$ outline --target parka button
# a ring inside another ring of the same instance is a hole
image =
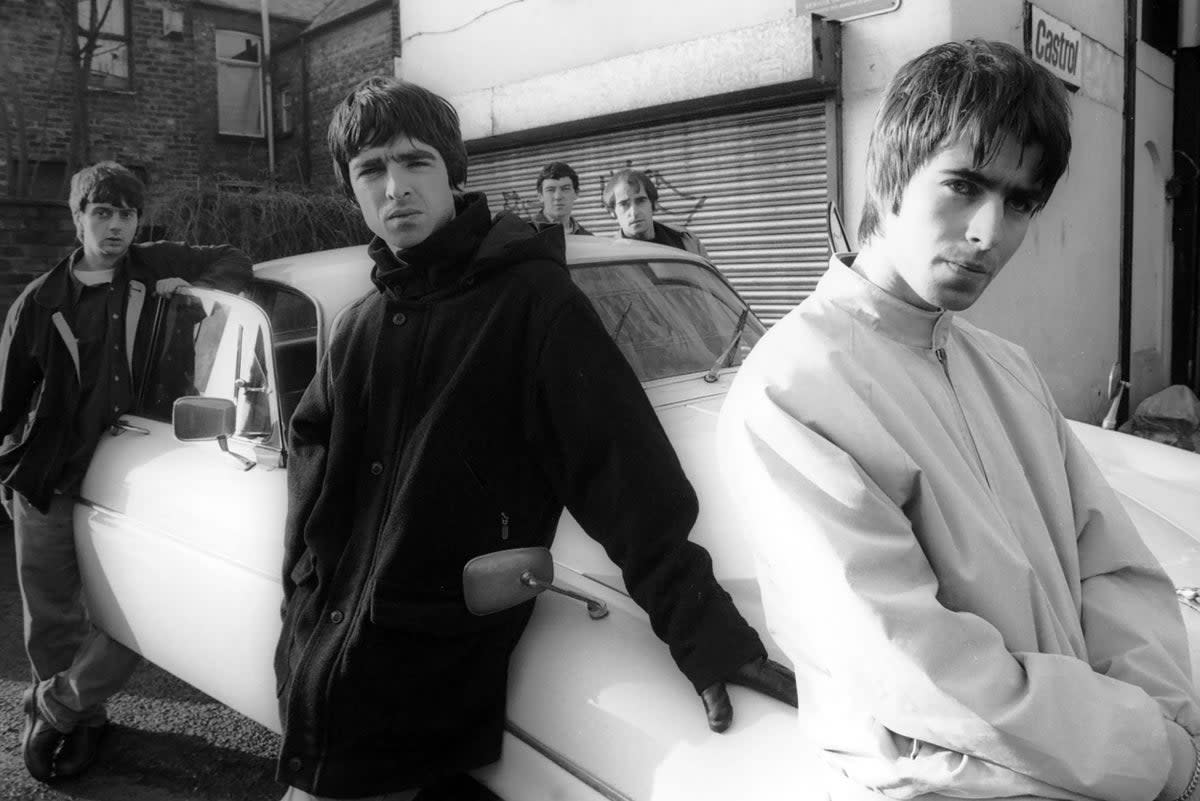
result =
[[[380,461],[376,461],[371,464],[370,469],[371,474],[377,476],[383,473],[383,465]]]
[[[290,772],[299,772],[303,766],[302,760],[298,757],[293,757],[288,760],[287,765]]]
[[[401,312],[396,312],[391,319],[393,324],[397,326],[403,325],[408,320],[405,314]]]
[[[334,610],[330,615],[330,621],[336,624],[343,622],[344,617],[343,613],[339,610]]]

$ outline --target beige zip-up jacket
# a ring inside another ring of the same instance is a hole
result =
[[[1040,374],[1022,349],[949,313],[922,311],[887,294],[835,257],[812,297],[777,324],[749,355],[725,403],[720,426],[721,460],[755,550],[769,628],[796,667],[800,694],[799,725],[827,767],[827,790],[834,799],[1039,798],[1152,799],[1164,788],[1170,766],[1167,726],[1200,734],[1200,713],[1190,673],[1185,631],[1171,583],[1140,539],[1115,495],[1066,424]]]

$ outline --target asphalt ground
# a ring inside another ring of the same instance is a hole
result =
[[[0,527],[0,801],[246,801],[274,801],[282,796],[284,788],[275,782],[273,757],[278,744],[278,736],[146,662],[141,665],[124,691],[113,698],[109,705],[111,724],[96,762],[82,777],[49,785],[32,780],[24,766],[19,744],[23,720],[21,697],[31,678],[22,643],[22,615],[15,570],[14,547],[10,524],[5,519]]]

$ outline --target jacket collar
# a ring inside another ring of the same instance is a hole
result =
[[[554,225],[541,232],[534,232],[528,221],[503,211],[493,219],[490,215],[485,196],[481,193],[469,193],[456,200],[456,217],[422,242],[397,254],[378,236],[371,242],[367,252],[375,262],[371,277],[379,291],[393,298],[415,298],[471,285],[483,275],[522,261],[534,259],[550,261],[565,267],[565,245],[562,228]]]
[[[574,234],[579,231],[584,230],[582,225],[572,215],[568,217],[567,223],[563,225],[565,232]],[[551,220],[546,216],[543,209],[539,209],[533,217],[533,221],[540,225],[547,226],[557,224],[562,224]]]
[[[46,309],[62,309],[71,306],[77,297],[79,291],[71,272],[73,266],[82,256],[82,248],[76,248],[73,252],[63,259],[47,273],[42,285],[34,292],[33,300]],[[133,279],[148,285],[153,285],[153,279],[142,268],[135,251],[140,246],[135,244],[126,253],[114,266],[113,284],[120,287]]]
[[[414,297],[458,284],[464,279],[472,263],[472,258],[490,228],[491,219],[485,196],[478,192],[457,198],[455,203],[456,216],[415,246],[396,253],[380,237],[375,237],[367,250],[375,264],[372,270],[372,280],[380,291],[397,296]]]
[[[842,253],[831,256],[828,270],[819,281],[814,294],[838,306],[874,330],[898,342],[912,347],[935,349],[944,347],[953,324],[954,312],[941,310],[931,311],[921,309],[891,295],[855,271],[852,266],[856,253]]]

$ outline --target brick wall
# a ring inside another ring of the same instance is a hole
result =
[[[43,273],[69,253],[75,243],[75,229],[65,202],[39,201],[15,201],[0,198],[0,320],[4,316],[14,300],[29,281]]]
[[[265,139],[219,136],[216,123],[217,89],[214,32],[218,28],[260,33],[259,15],[193,4],[190,0],[130,0],[131,85],[129,91],[90,90],[92,160],[113,159],[145,171],[152,193],[156,186],[192,182],[221,173],[252,180],[265,174],[267,161]],[[0,0],[0,54],[5,55],[6,75],[0,75],[0,95],[24,109],[31,159],[65,162],[69,153],[73,93],[68,50],[62,46],[55,0]],[[272,48],[296,37],[304,26],[299,22],[277,21],[272,23]],[[184,10],[183,36],[164,36],[162,20],[163,8]],[[0,129],[0,154],[16,142],[13,122]],[[0,197],[9,194],[9,163],[0,157]]]
[[[300,87],[301,57],[307,61],[307,136],[299,128],[295,140],[279,146],[280,163],[299,164],[302,160],[301,149],[307,147],[311,186],[320,188],[333,187],[335,182],[325,142],[326,133],[333,108],[360,81],[373,75],[393,75],[392,53],[393,49],[392,9],[387,7],[360,17],[338,22],[305,36],[301,46],[287,48],[276,63],[278,79]]]

